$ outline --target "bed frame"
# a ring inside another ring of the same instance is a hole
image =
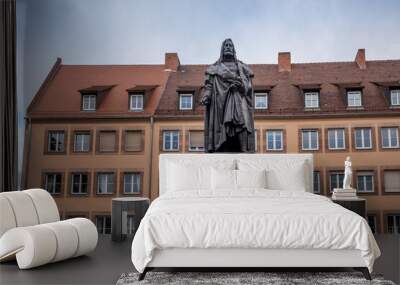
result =
[[[139,280],[143,280],[148,271],[159,268],[230,268],[239,271],[246,271],[246,269],[279,268],[299,268],[352,268],[363,273],[364,277],[368,280],[372,279],[359,250],[341,250],[319,249],[261,249],[239,248],[209,248],[205,249],[189,248],[170,248],[168,249],[159,249],[155,250],[153,258],[149,263],[143,272],[139,276]],[[179,160],[183,158],[194,159],[205,159],[209,161],[215,159],[232,157],[243,158],[254,158],[255,154],[161,154],[159,160],[159,187],[160,195],[166,191],[164,186],[168,178],[166,176],[167,161]],[[313,158],[312,154],[268,154],[268,157],[287,159],[304,159],[309,173],[307,180],[307,192],[313,192],[312,176],[313,164]]]
[[[341,268],[346,267],[361,271],[367,280],[372,279],[359,250],[338,250],[316,249],[239,249],[235,248],[219,249],[212,248],[208,249],[178,248],[172,248],[170,249],[156,250],[152,260],[145,269],[139,276],[139,280],[143,280],[147,272],[157,268],[231,268],[240,271],[246,271],[246,269],[263,268]]]

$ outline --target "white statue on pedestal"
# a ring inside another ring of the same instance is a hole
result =
[[[348,156],[346,159],[345,163],[344,161],[345,168],[344,172],[343,189],[352,189],[351,185],[352,177],[352,165],[351,158]]]

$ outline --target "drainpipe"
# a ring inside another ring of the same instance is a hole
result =
[[[150,202],[152,199],[152,195],[151,191],[152,187],[152,167],[153,149],[153,136],[154,122],[154,118],[152,114],[150,117],[150,149],[148,158],[149,160],[149,166],[148,173],[149,177],[148,190]]]

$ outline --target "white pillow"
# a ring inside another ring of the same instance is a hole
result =
[[[222,190],[226,190],[230,191],[235,190],[237,189],[236,174],[236,170],[230,169],[222,169],[212,168],[211,173],[212,189],[215,191]]]
[[[208,160],[198,161],[187,159],[186,160],[182,159],[174,162],[169,162],[167,165],[166,190],[169,191],[202,190],[212,190],[212,176],[211,172],[212,168],[229,170],[230,169],[235,169],[236,164],[236,160],[226,160],[222,159],[214,160]]]
[[[189,190],[210,189],[211,187],[210,168],[199,166],[193,166],[193,165],[189,167],[185,165],[173,163],[169,163],[167,186],[168,191],[182,191]]]
[[[267,171],[264,169],[260,170],[236,170],[237,182],[237,186],[239,189],[242,188],[267,188]]]
[[[306,164],[304,160],[296,159],[289,159],[285,160],[284,158],[275,159],[271,158],[261,158],[257,159],[248,160],[240,159],[238,161],[238,170],[247,170],[256,171],[262,169],[267,169],[267,189],[278,190],[301,191],[306,191],[308,178],[306,176]]]
[[[288,168],[281,168],[269,169],[267,173],[268,188],[271,189],[283,190],[296,191],[301,191],[306,192],[306,179],[304,163],[303,165],[298,167]]]

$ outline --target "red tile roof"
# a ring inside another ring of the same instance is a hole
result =
[[[68,118],[125,117],[129,118],[140,117],[148,117],[154,114],[158,117],[194,116],[201,117],[204,112],[204,107],[199,105],[204,81],[204,76],[207,65],[179,65],[176,71],[165,64],[155,65],[63,65],[59,58],[28,108],[27,115],[33,118],[50,117]],[[260,117],[319,116],[389,114],[400,114],[400,109],[390,108],[388,99],[383,95],[388,86],[400,86],[400,60],[383,60],[381,61],[366,61],[366,69],[360,69],[356,62],[300,63],[291,65],[290,71],[278,72],[278,64],[255,64],[249,65],[255,75],[253,82],[255,90],[270,90],[267,110],[255,110],[255,116]],[[345,91],[349,87],[363,87],[363,110],[347,109]],[[320,88],[320,110],[304,110],[304,100],[301,89]],[[96,112],[81,112],[81,93],[96,92],[101,95]],[[178,111],[178,91],[193,91],[195,95],[195,110]],[[128,92],[143,91],[146,95],[144,110],[139,112],[129,111],[128,94]],[[166,54],[166,63],[173,60],[171,64],[180,64],[176,54]]]
[[[367,69],[360,69],[355,62],[302,63],[298,64],[291,64],[291,72],[278,72],[278,64],[253,64],[249,66],[255,74],[253,82],[255,90],[271,89],[268,105],[268,110],[256,110],[255,114],[259,117],[288,116],[294,115],[305,116],[312,116],[344,114],[348,115],[352,114],[393,113],[400,114],[400,109],[389,108],[389,103],[383,95],[383,88],[376,83],[388,82],[400,86],[400,60],[384,60],[380,61],[366,61]],[[201,96],[202,86],[204,82],[204,75],[207,65],[181,65],[177,72],[171,74],[167,85],[156,111],[158,117],[179,115],[186,116],[202,116],[205,108],[198,104]],[[347,108],[344,94],[347,87],[363,87],[363,110],[351,110]],[[304,101],[301,89],[314,88],[320,86],[320,110],[316,111],[304,110]],[[178,98],[177,91],[192,89],[195,93],[195,110],[183,111],[178,110]]]
[[[138,117],[148,116],[153,114],[157,105],[169,73],[164,70],[165,68],[163,64],[159,65],[63,65],[58,61],[28,108],[27,115],[31,117],[100,117],[115,116]],[[128,93],[130,90],[139,91],[144,91],[146,96],[144,110],[139,112],[135,111],[133,112],[128,110]],[[85,112],[81,111],[81,93],[87,93],[90,92],[97,92],[102,94],[98,104],[96,112]]]

